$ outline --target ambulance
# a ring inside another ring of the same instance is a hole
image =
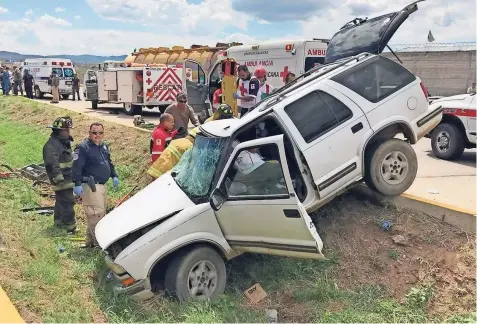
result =
[[[73,64],[70,59],[52,58],[37,58],[35,59],[26,59],[22,64],[20,69],[23,74],[23,69],[28,69],[34,80],[34,93],[36,98],[42,99],[45,94],[51,94],[51,87],[48,83],[51,73],[55,71],[60,80],[59,91],[63,99],[66,99],[74,93],[72,88],[74,75],[76,72]]]
[[[252,74],[257,67],[264,67],[267,71],[267,82],[275,88],[281,88],[285,83],[287,74],[291,72],[297,77],[303,74],[312,68],[323,64],[326,54],[327,45],[329,40],[323,39],[308,40],[269,42],[263,42],[257,45],[249,45],[233,46],[223,52],[223,57],[233,58],[238,64],[247,66]]]

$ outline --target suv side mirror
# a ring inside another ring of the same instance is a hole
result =
[[[222,206],[225,201],[226,200],[224,194],[219,190],[221,189],[215,189],[212,193],[209,200],[211,206],[213,210],[218,211]]]

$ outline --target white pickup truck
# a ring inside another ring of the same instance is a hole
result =
[[[181,300],[192,298],[198,300],[214,299],[224,291],[226,283],[225,261],[246,252],[319,259],[323,258],[322,250],[323,244],[309,215],[338,195],[363,180],[376,191],[386,195],[399,195],[409,188],[416,176],[418,162],[412,146],[439,123],[442,117],[442,108],[429,109],[427,92],[420,80],[401,65],[379,55],[397,29],[418,7],[414,2],[402,10],[372,19],[355,21],[346,25],[336,33],[329,43],[325,65],[311,70],[257,105],[253,110],[242,118],[209,122],[201,126],[192,149],[185,153],[177,166],[169,173],[162,176],[103,218],[96,227],[97,240],[106,253],[105,259],[117,282],[116,289],[142,299],[153,296],[155,287],[162,287]],[[398,134],[406,140],[397,139]]]

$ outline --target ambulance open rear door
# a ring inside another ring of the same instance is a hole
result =
[[[207,99],[208,91],[206,76],[201,64],[193,60],[185,59],[184,62],[184,67],[182,70],[183,75],[182,76],[183,83],[188,96],[188,104],[193,108],[199,119],[202,123],[208,116],[206,100]]]

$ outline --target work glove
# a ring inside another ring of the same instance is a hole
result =
[[[117,189],[117,188],[119,184],[119,179],[116,177],[114,177],[113,180],[113,189]]]
[[[75,186],[74,189],[74,194],[77,196],[81,196],[83,193],[83,189],[81,185],[79,186]]]
[[[235,99],[239,99],[240,97],[237,93],[233,93],[233,98]]]

